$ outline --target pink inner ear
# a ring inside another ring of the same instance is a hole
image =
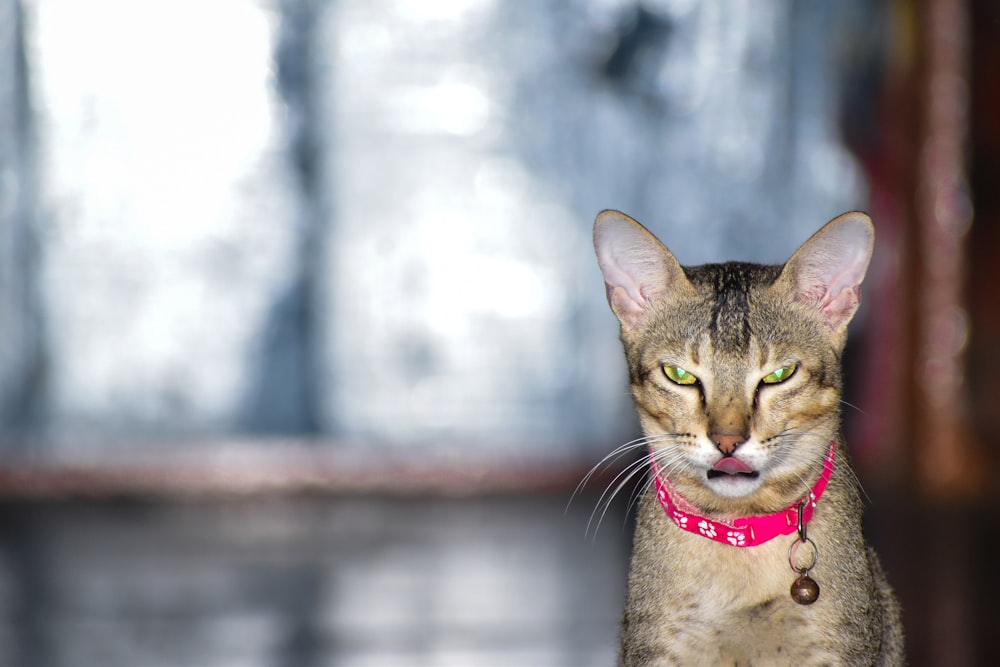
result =
[[[867,268],[869,256],[864,247],[853,247],[849,245],[838,249],[840,255],[828,255],[821,250],[815,253],[812,266],[808,263],[803,267],[805,281],[811,286],[805,291],[824,316],[832,329],[837,330],[846,325],[853,315],[860,302],[860,285]]]
[[[810,238],[789,261],[788,266],[794,278],[799,300],[815,308],[823,315],[832,330],[841,330],[849,322],[860,302],[860,285],[866,273],[872,250],[873,230],[869,217],[861,213],[851,212],[838,217],[826,225]]]
[[[847,323],[853,315],[860,302],[860,287],[843,288],[836,296],[826,293],[820,304],[820,310],[833,330],[837,330]]]
[[[595,226],[595,246],[600,267],[604,276],[608,300],[613,310],[625,326],[636,326],[646,314],[651,301],[656,299],[666,292],[672,270],[676,262],[665,247],[643,227],[623,214],[607,211],[598,216]]]
[[[645,278],[637,272],[634,266],[630,265],[626,256],[624,263],[614,251],[608,251],[604,254],[599,256],[599,262],[605,277],[605,283],[607,298],[612,309],[619,318],[631,325],[635,325],[645,312],[647,304],[640,280]]]
[[[846,325],[853,315],[860,302],[860,285],[867,263],[867,257],[862,257],[859,263],[856,258],[848,258],[848,264],[842,266],[820,262],[814,264],[804,263],[798,278],[800,300],[816,308],[825,318],[831,329],[837,330]],[[832,262],[837,258],[824,257],[821,259]]]
[[[645,296],[642,292],[643,281],[654,279],[642,270],[647,262],[641,261],[641,254],[633,249],[612,247],[608,248],[600,247],[598,257],[600,266],[604,274],[609,304],[620,302],[629,310],[637,309],[640,313],[645,307]],[[616,290],[620,293],[615,297]],[[631,254],[626,250],[633,250]]]
[[[612,308],[616,312],[627,313],[632,316],[637,316],[641,315],[645,308],[645,301],[640,294],[634,294],[624,286],[616,286],[605,282],[607,299]]]
[[[606,284],[609,303],[614,311],[620,318],[631,326],[636,325],[645,313],[646,309],[646,303],[644,299],[640,300],[633,299],[630,293],[621,287],[616,287]]]

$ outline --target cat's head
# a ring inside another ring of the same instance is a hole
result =
[[[841,388],[840,361],[848,325],[859,303],[860,286],[871,256],[874,232],[870,219],[862,213],[845,213],[822,227],[782,267],[734,262],[683,268],[665,246],[636,221],[617,211],[603,211],[594,224],[595,245],[610,304],[619,321],[639,418],[660,466],[683,495],[706,511],[748,514],[779,509],[804,493],[820,468],[828,447],[839,431]]]

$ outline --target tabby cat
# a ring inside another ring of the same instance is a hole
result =
[[[640,499],[623,624],[619,665],[902,665],[904,658],[899,608],[875,554],[865,543],[861,528],[862,504],[840,435],[841,359],[848,324],[859,305],[860,286],[872,253],[874,230],[868,215],[856,212],[843,214],[822,227],[782,266],[733,262],[685,267],[642,225],[618,211],[603,211],[596,219],[593,237],[611,308],[619,320],[633,395],[645,437],[633,444],[647,450],[652,482]]]

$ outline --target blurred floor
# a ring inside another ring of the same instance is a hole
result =
[[[597,534],[585,535],[596,496],[577,497],[565,512],[568,491],[516,495],[424,497],[278,495],[263,498],[172,502],[107,501],[6,503],[0,506],[0,667],[164,667],[477,666],[578,667],[613,664],[631,528],[623,525],[624,507],[614,505]],[[881,554],[904,608],[910,666],[1000,665],[994,629],[1000,621],[1000,575],[992,566],[1000,532],[1000,515],[992,506],[932,508],[873,493],[866,528]]]
[[[613,664],[625,573],[627,533],[622,531],[622,510],[607,521],[594,540],[584,534],[595,497],[578,498],[564,515],[568,493],[546,495],[442,498],[300,497],[181,503],[118,502],[4,505],[0,514],[0,665],[7,667],[175,667],[487,665],[593,666]]]

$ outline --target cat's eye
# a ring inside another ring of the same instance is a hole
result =
[[[795,372],[797,368],[797,364],[789,364],[773,371],[762,378],[761,382],[764,384],[777,384],[785,381],[791,377]]]
[[[680,385],[693,385],[698,382],[698,378],[693,374],[680,367],[668,364],[664,364],[663,369],[666,376],[673,382]]]

